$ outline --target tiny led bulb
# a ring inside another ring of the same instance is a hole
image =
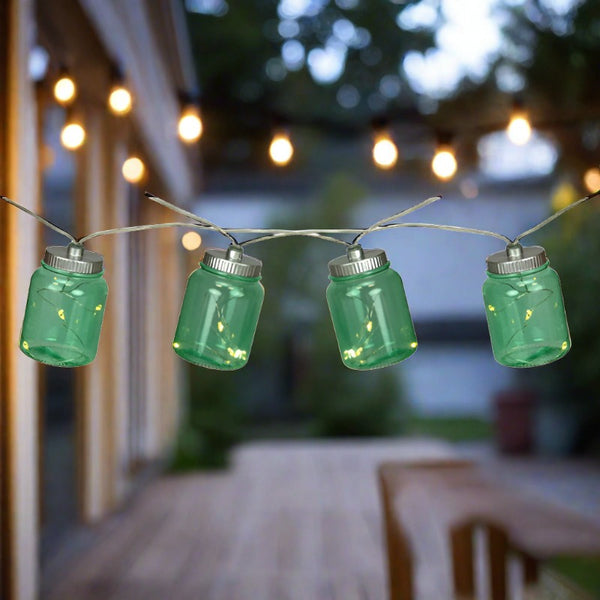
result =
[[[67,149],[71,150],[75,150],[81,147],[85,140],[86,135],[85,130],[81,124],[74,122],[69,122],[63,128],[60,137],[62,145]]]
[[[284,166],[288,164],[292,158],[294,153],[294,149],[288,135],[284,134],[276,134],[273,138],[269,147],[269,155],[274,164],[278,166]]]
[[[588,192],[592,193],[600,190],[600,169],[595,167],[587,170],[584,175],[584,183]]]
[[[119,85],[113,87],[109,95],[108,102],[110,108],[114,115],[123,116],[129,113],[132,107],[132,96],[128,89],[123,86]]]
[[[439,179],[448,180],[454,176],[457,170],[457,161],[451,148],[443,147],[437,150],[433,158],[431,165],[432,171]]]
[[[138,156],[131,156],[125,160],[122,166],[122,173],[125,180],[130,183],[135,184],[140,182],[144,177],[146,170],[144,162]]]
[[[74,80],[68,76],[63,76],[57,80],[54,86],[53,91],[56,101],[62,104],[67,104],[74,100],[76,93],[76,86]]]
[[[397,163],[398,157],[398,150],[394,142],[387,136],[382,136],[377,138],[372,151],[373,160],[377,166],[383,169],[390,169]]]
[[[179,138],[186,143],[192,143],[196,141],[201,137],[203,130],[203,125],[199,115],[198,110],[194,107],[187,107],[179,119],[178,128]]]
[[[527,144],[531,136],[532,130],[526,115],[523,113],[514,113],[507,127],[507,135],[512,143],[519,146]]]
[[[189,231],[184,234],[181,239],[182,246],[188,251],[192,251],[196,250],[201,247],[202,242],[202,238],[197,232],[193,231]]]

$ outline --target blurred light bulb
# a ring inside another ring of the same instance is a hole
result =
[[[197,232],[193,231],[189,231],[184,234],[181,239],[182,246],[188,251],[192,251],[196,250],[201,247],[202,242],[202,238]]]
[[[386,135],[377,137],[372,151],[373,160],[377,166],[383,169],[390,169],[397,163],[398,157],[398,149],[394,142]]]
[[[121,116],[128,114],[132,107],[132,96],[128,89],[121,85],[117,85],[112,88],[108,99],[109,106],[113,114]]]
[[[513,144],[521,146],[527,144],[527,143],[531,137],[532,131],[531,126],[527,118],[526,114],[521,112],[522,113],[514,113],[507,127],[507,133],[508,137]]]
[[[432,161],[431,166],[433,172],[439,179],[448,180],[454,176],[457,170],[457,161],[451,148],[445,147],[441,147],[437,149]]]
[[[294,152],[294,149],[288,134],[276,134],[272,140],[269,149],[269,154],[272,161],[279,166],[284,166],[288,164],[293,156]]]
[[[187,143],[192,143],[196,141],[201,137],[203,130],[203,125],[197,109],[197,108],[189,105],[183,112],[179,120],[178,127],[178,132],[181,140]]]
[[[588,192],[592,193],[600,190],[600,169],[595,167],[594,167],[587,170],[584,175],[584,183],[588,191]]]
[[[53,91],[56,101],[62,104],[67,104],[74,100],[76,93],[76,85],[74,81],[71,77],[65,75],[57,80],[54,86]]]
[[[144,177],[146,170],[144,162],[138,156],[131,156],[125,160],[122,166],[122,175],[127,182],[134,184],[139,183]]]
[[[66,123],[61,131],[60,139],[63,146],[70,150],[75,150],[81,147],[85,140],[86,134],[85,130],[81,124],[74,122]]]

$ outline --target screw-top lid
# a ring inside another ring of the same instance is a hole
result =
[[[43,261],[47,266],[77,274],[97,274],[103,272],[103,256],[95,252],[85,249],[82,244],[71,243],[68,247],[58,246],[53,246],[47,247],[45,253]]]
[[[385,251],[381,249],[363,249],[358,243],[348,248],[346,255],[335,258],[328,263],[329,272],[332,277],[344,277],[356,275],[374,270],[388,263],[388,260]]]
[[[540,246],[536,246],[522,247],[519,243],[508,245],[506,249],[495,253],[487,257],[487,269],[490,273],[503,275],[519,273],[543,266],[548,261],[544,248]]]
[[[232,244],[226,250],[222,249],[212,248],[207,249],[202,260],[202,264],[223,273],[248,278],[255,278],[261,276],[262,263],[260,260],[250,256],[244,255],[243,250],[240,246]]]

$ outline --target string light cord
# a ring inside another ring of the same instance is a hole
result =
[[[300,236],[317,238],[349,247],[357,243],[367,234],[399,228],[426,228],[487,236],[502,240],[508,245],[516,244],[525,237],[539,230],[572,209],[600,195],[599,190],[580,199],[559,211],[512,239],[502,234],[486,230],[459,226],[428,223],[395,223],[391,222],[439,200],[442,196],[434,196],[409,208],[377,221],[367,228],[307,229],[292,230],[288,229],[256,228],[224,228],[147,192],[145,194],[149,199],[191,219],[193,222],[173,222],[130,226],[98,231],[78,238],[31,210],[0,194],[2,200],[26,213],[56,232],[68,238],[72,243],[79,244],[101,236],[176,227],[184,227],[219,233],[236,245],[243,246],[285,237]],[[255,234],[258,236],[239,243],[233,234]],[[341,240],[333,235],[354,235],[352,242]]]
[[[48,220],[29,209],[2,195],[1,194],[0,198],[4,201],[31,216],[49,228],[71,240],[73,243],[77,243],[76,238],[69,233]]]
[[[576,201],[564,208],[558,211],[538,224],[517,236],[512,243],[516,244],[523,238],[535,232],[544,227],[567,212],[583,203],[600,195],[600,189],[595,192],[584,197]]]

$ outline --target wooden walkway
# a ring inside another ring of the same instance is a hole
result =
[[[385,460],[417,460],[451,456],[449,446],[431,441],[403,440],[399,441],[305,442],[268,442],[243,446],[236,454],[233,469],[223,474],[197,474],[162,477],[147,487],[129,510],[101,525],[97,541],[71,564],[58,584],[42,596],[50,600],[386,600],[386,588],[380,508],[376,480],[376,465]]]

